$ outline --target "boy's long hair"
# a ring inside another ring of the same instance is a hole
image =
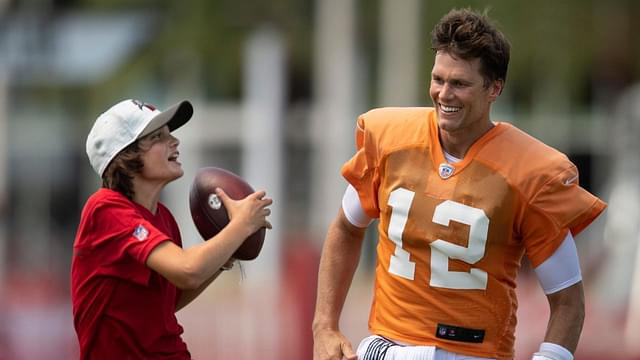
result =
[[[134,174],[140,173],[143,167],[143,161],[141,157],[145,150],[141,146],[139,138],[120,152],[109,164],[102,177],[102,187],[114,190],[120,192],[128,198],[132,200],[134,195],[133,182]]]

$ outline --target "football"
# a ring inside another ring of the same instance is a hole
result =
[[[225,191],[229,197],[235,200],[240,200],[254,192],[253,188],[239,176],[227,170],[216,167],[205,167],[198,170],[191,186],[189,197],[190,212],[196,227],[201,236],[206,240],[214,236],[224,228],[229,222],[229,218],[221,199],[215,193],[215,189],[219,187]],[[261,228],[246,239],[232,256],[239,260],[253,260],[259,255],[265,238],[265,228]]]

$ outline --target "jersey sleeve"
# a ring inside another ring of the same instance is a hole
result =
[[[101,257],[99,274],[106,275],[128,279],[141,284],[146,284],[151,274],[152,270],[146,266],[146,260],[153,249],[160,243],[171,239],[168,235],[158,229],[134,208],[127,204],[116,201],[112,201],[96,209],[94,216],[94,220],[102,230],[102,236],[95,239],[93,243],[94,251],[99,252]]]
[[[358,118],[355,132],[356,154],[342,166],[342,176],[357,190],[364,212],[371,218],[378,218],[380,211],[378,205],[377,191],[379,184],[378,154],[375,139],[365,126],[365,116],[363,114]]]
[[[578,172],[576,167],[567,160],[567,165],[557,170],[555,174],[551,174],[533,197],[529,201],[525,209],[521,229],[521,233],[528,257],[535,268],[545,261],[558,248],[569,231],[575,236],[588,226],[606,207],[605,203],[578,185]]]

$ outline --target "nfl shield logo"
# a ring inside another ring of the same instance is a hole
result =
[[[439,175],[442,179],[446,179],[452,176],[455,170],[455,168],[451,165],[447,163],[443,163],[439,165]]]
[[[140,241],[145,241],[148,236],[149,232],[144,226],[140,224],[135,229],[133,233],[133,236],[137,238]]]

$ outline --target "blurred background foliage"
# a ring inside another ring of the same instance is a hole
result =
[[[570,89],[570,103],[588,107],[592,99],[592,88],[598,86],[598,80],[620,82],[621,87],[638,77],[640,49],[639,42],[634,40],[632,24],[640,13],[640,3],[632,0],[592,1],[572,0],[514,1],[510,0],[476,1],[448,1],[424,1],[422,7],[424,40],[423,53],[425,88],[432,62],[428,33],[438,19],[452,7],[470,7],[476,9],[487,9],[489,14],[506,33],[513,46],[508,85],[516,95],[514,100],[526,108],[532,101],[532,88],[550,82],[567,84]],[[199,76],[206,85],[206,94],[211,97],[236,98],[240,96],[241,46],[248,33],[260,24],[274,24],[286,35],[291,86],[291,100],[310,97],[309,77],[312,60],[313,0],[236,1],[230,0],[138,1],[78,0],[74,1],[59,1],[62,9],[104,12],[154,11],[156,18],[153,41],[140,50],[140,57],[123,68],[104,88],[123,87],[122,82],[135,83],[141,78],[156,78],[172,72],[162,71],[167,66],[186,65],[183,76]],[[357,33],[359,50],[373,74],[377,50],[378,0],[360,0],[356,2],[358,16]],[[189,74],[188,64],[180,63],[180,54],[196,55],[201,74]],[[613,79],[605,77],[614,69],[621,74],[609,74]]]
[[[97,96],[140,83],[140,79],[154,79],[163,84],[167,77],[198,77],[202,82],[206,96],[213,98],[237,98],[241,95],[240,82],[242,43],[258,25],[272,24],[282,31],[286,38],[291,101],[310,98],[310,76],[312,61],[312,41],[314,2],[310,0],[273,0],[269,1],[197,0],[172,1],[162,0],[60,0],[56,1],[12,1],[7,16],[13,11],[40,11],[50,16],[66,12],[128,13],[137,11],[154,18],[149,42],[138,50],[138,55],[104,83],[97,86]],[[421,7],[424,39],[422,73],[426,88],[432,60],[428,33],[437,20],[452,7],[467,7],[485,9],[507,35],[513,46],[508,83],[517,104],[526,108],[534,101],[532,93],[535,86],[551,86],[559,82],[569,87],[570,99],[562,99],[578,106],[590,106],[594,89],[601,81],[618,83],[621,88],[638,77],[640,46],[633,36],[633,24],[640,12],[640,3],[632,0],[598,1],[564,0],[522,1],[500,0],[484,1],[476,0],[425,1]],[[375,73],[377,54],[379,8],[377,0],[357,0],[357,44],[364,63],[371,75]],[[175,75],[173,67],[181,67],[183,71]],[[374,93],[368,96],[375,102]]]

